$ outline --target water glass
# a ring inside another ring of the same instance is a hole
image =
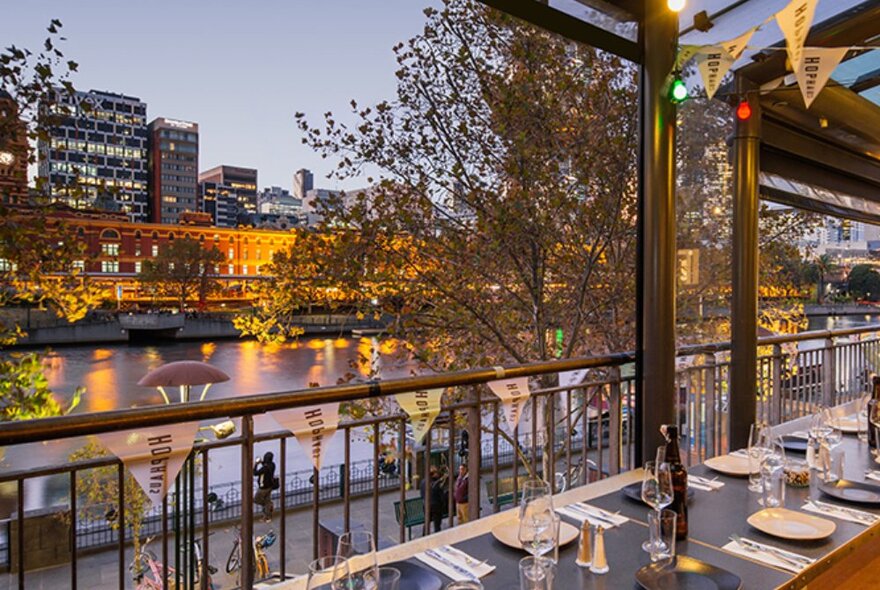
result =
[[[868,427],[874,429],[875,437],[874,435],[875,445],[880,446],[880,420],[880,403],[872,399],[867,403],[867,411]],[[875,462],[880,462],[880,447],[872,450],[871,451],[875,458]]]
[[[467,580],[465,581],[458,581],[452,582],[446,586],[444,590],[483,590],[484,588],[480,581],[472,580]]]
[[[766,449],[766,439],[769,435],[769,428],[765,423],[759,422],[751,425],[747,451],[749,467],[749,484],[748,489],[753,492],[761,492],[762,488],[761,485],[760,464]]]
[[[348,590],[348,586],[349,572],[347,559],[341,556],[335,555],[320,558],[311,562],[309,568],[306,590],[328,589],[331,590]]]
[[[377,587],[378,571],[378,564],[374,539],[371,532],[363,531],[349,531],[340,536],[337,547],[337,555],[348,559],[349,575],[349,590],[371,590]]]
[[[826,444],[820,450],[821,477],[824,482],[835,482],[843,478],[845,459],[845,454],[842,450],[831,447]]]
[[[675,557],[676,528],[677,522],[677,515],[675,511],[667,509],[657,511],[653,511],[648,514],[648,524],[650,533],[653,537],[653,545],[650,555],[651,562],[657,562],[665,560],[670,560]]]
[[[400,590],[400,584],[401,574],[398,569],[390,567],[380,567],[378,570],[378,581],[377,590]]]
[[[766,508],[784,507],[785,501],[785,453],[781,441],[777,439],[769,444],[768,449],[761,461],[761,473],[762,497],[758,502]]]
[[[520,590],[552,590],[555,577],[556,577],[556,564],[548,558],[542,557],[525,557],[519,561],[520,583]]]
[[[642,500],[654,509],[653,512],[658,512],[673,502],[673,490],[670,465],[665,462],[649,461],[645,463],[641,493]],[[656,536],[652,533],[649,540],[642,544],[642,549],[649,553],[653,553]]]
[[[856,405],[856,420],[859,442],[867,443],[869,439],[868,436],[868,429],[870,426],[867,414],[868,402],[872,397],[869,395],[865,395],[859,399]]]

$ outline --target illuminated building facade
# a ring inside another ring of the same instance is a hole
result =
[[[47,181],[47,193],[55,200],[77,208],[95,208],[122,211],[133,221],[144,222],[149,219],[149,202],[148,197],[146,104],[137,98],[120,94],[92,90],[71,95],[58,90],[54,103],[45,106],[50,112],[59,116],[60,122],[52,128],[48,140],[42,139],[38,142],[39,164],[39,176]]]
[[[19,118],[17,105],[10,95],[0,89],[0,202],[9,203],[22,203],[26,201],[28,193],[27,180],[28,139],[25,125]]]
[[[201,188],[199,193],[209,198],[212,190],[216,193],[214,210],[215,218],[224,222],[217,221],[217,225],[228,227],[247,224],[249,215],[257,212],[258,195],[257,188],[257,169],[222,165],[200,173],[198,180],[200,185],[210,183],[210,185]],[[232,224],[227,221],[230,216],[228,212],[219,213],[220,204],[216,199],[227,199],[234,193],[237,210],[234,216],[235,220]],[[207,200],[202,207],[204,211],[211,212],[212,205]]]
[[[149,123],[149,152],[148,165],[149,173],[150,221],[154,223],[177,224],[182,213],[198,211],[198,152],[199,144],[198,125],[195,123],[165,118],[158,118]]]

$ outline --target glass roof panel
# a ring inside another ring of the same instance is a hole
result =
[[[634,42],[638,41],[638,23],[631,15],[600,0],[549,0],[548,5],[552,8],[602,29],[615,34],[620,37]]]
[[[868,51],[849,60],[842,62],[835,70],[832,76],[833,79],[844,86],[850,86],[856,82],[862,76],[878,70],[880,70],[880,50]]]
[[[860,95],[865,98],[880,106],[880,86],[876,86],[869,90],[863,91]]]

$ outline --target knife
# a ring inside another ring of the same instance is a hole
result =
[[[791,559],[785,556],[769,550],[756,547],[746,543],[741,539],[734,538],[734,536],[729,537],[739,546],[748,552],[753,553],[765,553],[775,558],[785,564],[795,569],[799,572],[805,568],[807,564]]]
[[[590,518],[604,522],[612,526],[617,526],[616,522],[609,518],[592,512],[585,509],[576,503],[575,504],[571,504],[566,507],[589,518]]]
[[[590,512],[594,512],[599,514],[606,519],[612,521],[620,514],[611,513],[603,509],[581,502],[577,502],[576,504],[585,511]]]
[[[730,538],[739,544],[743,544],[748,545],[765,552],[773,554],[782,558],[789,559],[801,562],[805,565],[812,565],[816,560],[796,553],[791,552],[744,538],[734,533]]]
[[[845,507],[827,503],[817,500],[812,500],[813,504],[826,511],[832,510],[833,511],[837,511],[845,513],[861,521],[865,522],[874,523],[879,517],[873,514]]]
[[[480,579],[474,573],[440,554],[436,550],[430,549],[425,551],[425,554],[434,559],[448,566],[458,573],[466,577],[466,579],[473,581],[477,581]]]

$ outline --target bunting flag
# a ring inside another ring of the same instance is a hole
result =
[[[316,470],[320,470],[325,450],[330,440],[336,432],[339,422],[339,403],[329,403],[315,406],[270,412],[272,416],[280,425],[292,432],[301,446],[311,456],[313,464]]]
[[[440,411],[440,404],[443,392],[443,388],[426,390],[397,394],[396,399],[398,403],[410,418],[416,443],[420,443],[428,432]]]
[[[160,505],[190,452],[199,426],[197,421],[142,429],[135,431],[123,431],[97,435],[104,446],[120,459],[144,491],[154,506]]]
[[[803,56],[800,67],[794,71],[806,106],[808,109],[812,103],[824,87],[834,70],[849,50],[847,47],[837,48],[805,47],[803,51]]]
[[[740,58],[748,43],[753,35],[758,30],[758,25],[750,29],[743,34],[736,38],[722,43],[720,45],[730,56],[735,61]]]
[[[778,24],[786,40],[786,48],[793,72],[799,71],[803,57],[805,42],[813,21],[818,0],[792,0],[787,6],[775,15]]]
[[[495,381],[488,383],[491,390],[501,401],[508,429],[511,434],[518,424],[524,407],[530,396],[529,386],[527,376],[522,378],[506,379]]]
[[[680,68],[695,55],[699,52],[702,46],[696,45],[681,45],[676,60],[676,67]]]
[[[707,96],[710,100],[719,88],[724,77],[736,60],[720,45],[703,47],[696,57],[698,68],[702,77]]]
[[[559,373],[559,387],[567,387],[580,384],[583,381],[587,374],[588,369],[579,369],[577,370],[567,371]]]

